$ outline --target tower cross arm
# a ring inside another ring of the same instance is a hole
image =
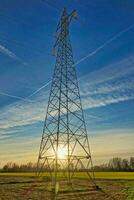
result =
[[[76,19],[78,18],[78,14],[76,10],[74,10],[69,14],[68,15],[65,8],[62,16],[63,18],[64,16],[64,20],[63,21],[61,20],[58,25],[57,28],[56,32],[58,32],[61,27],[62,27],[62,23],[66,23],[64,22],[68,21],[69,25],[70,23],[73,18]]]

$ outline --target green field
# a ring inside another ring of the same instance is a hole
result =
[[[121,179],[134,180],[134,172],[95,172],[95,178],[98,179],[116,179],[120,180]],[[18,172],[19,173],[15,173],[11,172],[13,173],[0,173],[0,176],[14,176],[29,177],[35,177],[36,175],[36,174],[31,172],[29,173],[30,172],[26,173],[22,173]],[[76,174],[75,172],[75,177],[80,178],[87,178],[87,174],[83,172],[77,172]],[[44,173],[43,175],[44,177],[46,176],[47,178],[48,174],[48,173]],[[59,176],[62,176],[61,172],[60,174],[59,172]]]
[[[48,177],[48,173],[44,173],[44,179],[40,181],[37,180],[35,173],[0,173],[0,200],[50,200],[51,198],[49,195],[46,191],[47,182],[45,178]],[[95,174],[96,178],[96,182],[97,184],[100,188],[100,190],[96,191],[91,191],[88,195],[85,191],[83,198],[81,199],[87,200],[134,200],[134,172],[96,172]],[[79,184],[81,182],[87,187],[88,187],[88,183],[86,175],[83,173],[77,172],[74,181]],[[73,200],[78,199],[76,200],[81,200],[80,194],[79,196],[78,192],[74,192],[73,195],[68,197],[64,192],[59,198],[55,199],[58,200]],[[59,173],[59,177],[63,176],[61,175],[63,174]],[[62,188],[63,183],[59,186]]]

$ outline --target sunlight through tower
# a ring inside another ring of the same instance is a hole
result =
[[[81,171],[85,173],[90,185],[96,186],[95,182],[91,156],[88,138],[81,101],[77,79],[75,65],[73,60],[73,56],[72,49],[69,37],[69,26],[72,19],[76,17],[76,11],[74,11],[68,15],[65,8],[58,25],[56,35],[57,38],[54,47],[54,52],[56,56],[56,62],[52,82],[46,115],[42,137],[40,147],[38,161],[38,175],[42,177],[44,171],[49,175],[49,179],[53,186],[55,195],[57,195],[60,191],[60,189],[64,190],[63,185],[59,183],[64,180],[64,185],[67,184],[70,191],[77,187],[76,181],[77,174]]]

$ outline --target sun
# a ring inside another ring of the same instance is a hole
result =
[[[67,148],[65,147],[59,147],[57,153],[58,158],[60,159],[64,159],[66,157],[67,153]]]

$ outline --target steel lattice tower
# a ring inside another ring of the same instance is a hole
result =
[[[56,191],[59,176],[57,174],[63,172],[64,180],[66,179],[69,184],[72,185],[74,176],[77,171],[84,171],[88,175],[89,181],[95,185],[93,169],[88,138],[86,128],[82,106],[81,101],[78,84],[76,73],[75,65],[73,60],[73,56],[72,49],[69,36],[69,26],[72,18],[76,16],[76,11],[73,11],[69,16],[67,13],[65,9],[64,10],[57,28],[57,39],[54,47],[56,55],[56,62],[52,81],[50,94],[48,104],[44,126],[42,138],[39,152],[38,165],[38,176],[42,175],[42,172],[47,171],[50,176],[52,182]]]

